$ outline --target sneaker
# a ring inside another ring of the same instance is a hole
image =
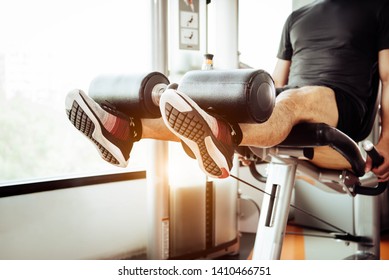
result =
[[[192,100],[187,96],[174,90],[169,89],[162,94],[160,102],[160,107],[163,119],[168,128],[188,146],[195,156],[198,161],[200,167],[208,176],[216,178],[227,178],[232,167],[234,151],[234,146],[231,133],[232,133],[231,127],[226,123],[210,115],[204,111]]]
[[[128,164],[129,157],[134,141],[139,140],[141,135],[138,135],[132,118],[129,119],[124,116],[119,116],[109,113],[105,110],[82,91],[77,89],[68,93],[65,103],[66,108],[66,112],[71,123],[95,145],[103,159],[112,164],[121,167],[126,167]]]

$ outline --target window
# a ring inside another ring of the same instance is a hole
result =
[[[254,68],[263,69],[271,74],[274,68],[276,60],[276,56],[283,26],[285,21],[292,10],[292,1],[278,0],[265,1],[249,0],[239,0],[239,41],[240,61]]]
[[[75,88],[79,88],[87,92],[90,81],[96,76],[105,73],[127,73],[150,70],[151,65],[150,56],[150,1],[124,0],[70,0],[64,1],[54,0],[3,0],[0,10],[0,169],[0,182],[64,176],[72,174],[97,173],[116,171],[120,169],[101,160],[93,145],[74,128],[67,119],[64,104],[66,93]],[[129,169],[144,169],[145,163],[141,155],[143,143],[137,142],[133,149]]]

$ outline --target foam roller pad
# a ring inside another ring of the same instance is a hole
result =
[[[244,123],[261,123],[267,120],[272,113],[275,103],[275,88],[274,83],[270,75],[266,72],[262,70],[246,69],[237,69],[234,70],[191,71],[185,74],[181,80],[178,87],[178,91],[183,92],[191,98],[203,109],[209,112],[213,112],[231,122]]]
[[[126,75],[104,75],[96,77],[90,84],[88,94],[99,104],[109,104],[119,111],[131,117],[146,118],[156,118],[161,117],[159,107],[154,104],[152,100],[152,91],[155,86],[159,84],[169,85],[169,81],[166,76],[158,72],[152,72],[147,74],[141,73]]]

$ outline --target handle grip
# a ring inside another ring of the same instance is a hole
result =
[[[379,166],[384,162],[384,158],[380,155],[373,144],[368,140],[367,140],[362,143],[363,148],[370,157],[372,160],[372,167],[374,168]],[[377,186],[374,188],[366,187],[358,185],[355,186],[355,193],[365,195],[374,196],[378,195],[382,193],[386,190],[388,186],[388,182],[379,182]]]
[[[373,144],[368,140],[367,140],[363,142],[363,148],[372,160],[372,166],[373,168],[378,167],[384,162],[384,158],[380,155]]]

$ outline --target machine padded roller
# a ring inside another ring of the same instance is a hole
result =
[[[183,92],[191,98],[203,109],[210,112],[213,112],[231,122],[244,123],[261,123],[267,120],[272,113],[275,103],[275,88],[274,83],[270,75],[266,72],[262,70],[246,69],[237,69],[233,70],[190,71],[184,75],[179,84],[178,91]]]
[[[120,75],[104,75],[96,77],[91,83],[88,91],[89,95],[100,105],[107,104],[130,117],[145,118],[155,118],[162,117],[158,106],[153,101],[153,94],[155,95],[158,90],[163,92],[169,83],[169,81],[167,77],[161,73],[157,72]]]

